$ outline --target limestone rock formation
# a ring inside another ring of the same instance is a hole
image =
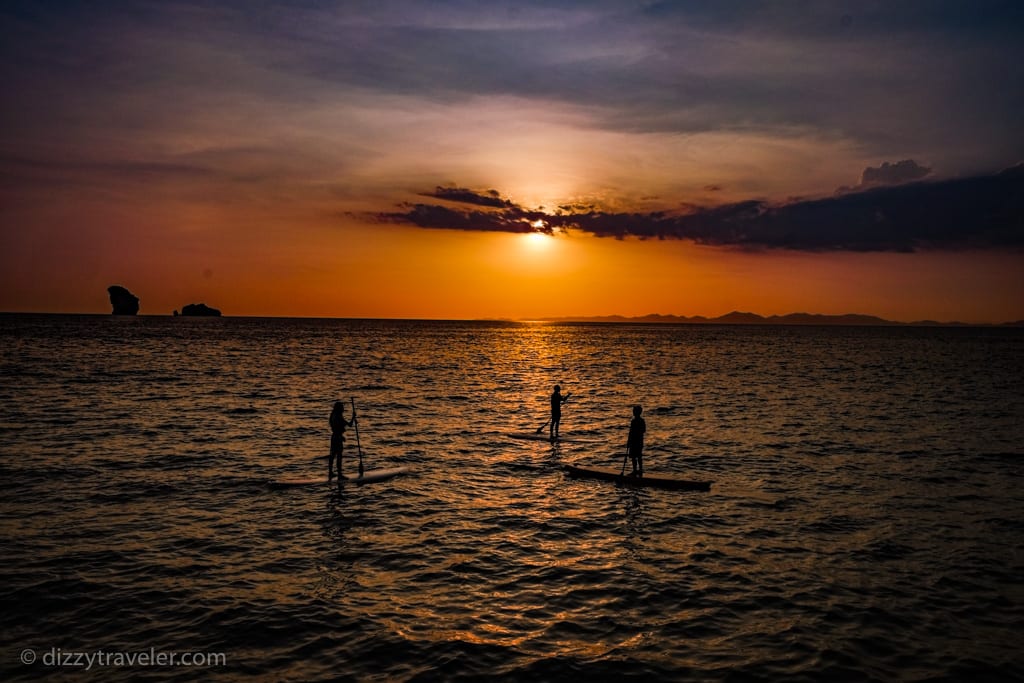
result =
[[[109,296],[113,315],[136,315],[139,310],[139,298],[134,295],[124,287],[117,285],[112,285],[107,289]]]
[[[212,308],[203,303],[197,304],[188,304],[182,308],[180,315],[185,316],[210,316],[212,317],[221,316],[221,311],[218,309]],[[174,312],[177,316],[177,311]]]

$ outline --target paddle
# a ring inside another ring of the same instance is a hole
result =
[[[364,470],[362,459],[362,454],[359,436],[358,424],[356,418],[356,409],[353,396],[351,400],[353,416],[352,423],[355,428],[357,443],[357,447],[359,459],[358,470],[360,478],[363,476]]]
[[[625,456],[624,456],[622,468],[620,472],[620,477],[624,476],[624,473],[629,455],[629,443],[627,443]]]

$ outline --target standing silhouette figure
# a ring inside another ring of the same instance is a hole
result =
[[[633,470],[631,476],[643,477],[643,459],[644,437],[646,430],[646,422],[642,416],[643,408],[639,405],[633,406],[633,417],[630,424],[627,445],[627,451],[632,462]]]
[[[561,407],[568,399],[568,394],[564,397],[560,394],[560,385],[555,385],[553,392],[550,397],[551,413],[549,432],[549,438],[553,441],[559,437],[559,431],[561,415]]]
[[[344,402],[336,401],[331,412],[329,420],[332,431],[329,457],[328,480],[332,480],[335,458],[337,458],[337,469],[339,481],[342,477],[342,461],[345,439],[345,428],[354,424],[354,418],[350,421],[344,418]]]

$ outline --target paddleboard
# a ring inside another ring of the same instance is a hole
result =
[[[337,482],[341,484],[353,484],[360,485],[388,480],[408,470],[404,467],[395,467],[397,468],[368,470],[364,471],[363,475],[358,477],[343,477],[339,480],[328,480],[324,478],[290,479],[273,480],[269,483],[271,488],[286,488],[308,486],[312,486]]]
[[[599,443],[598,441],[581,438],[567,437],[558,437],[553,440],[547,435],[542,433],[509,433],[505,435],[514,439],[538,441],[553,443]]]
[[[589,478],[615,482],[624,485],[638,487],[649,487],[680,490],[710,491],[712,482],[687,480],[667,475],[645,474],[641,477],[620,474],[622,469],[595,467],[583,467],[572,465],[565,465],[564,469],[569,476],[576,478]]]

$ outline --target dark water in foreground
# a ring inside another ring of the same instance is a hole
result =
[[[362,321],[0,316],[0,520],[0,680],[24,680],[57,673],[92,679],[443,680],[1024,680],[1024,331],[1003,329],[560,326]],[[409,466],[409,475],[376,486],[270,491],[268,479],[324,472],[331,402],[354,396],[361,411],[360,438],[368,467]],[[649,426],[647,470],[715,480],[711,493],[621,489],[610,483],[568,480],[558,468],[566,462],[620,466],[631,403],[642,401]],[[587,435],[607,445],[558,446],[507,439],[506,432],[532,430],[546,420],[546,396],[556,381],[573,396],[564,409],[563,434]],[[219,660],[203,668],[125,662],[139,653],[195,653],[188,661]],[[74,672],[51,666],[57,658],[82,665]]]

